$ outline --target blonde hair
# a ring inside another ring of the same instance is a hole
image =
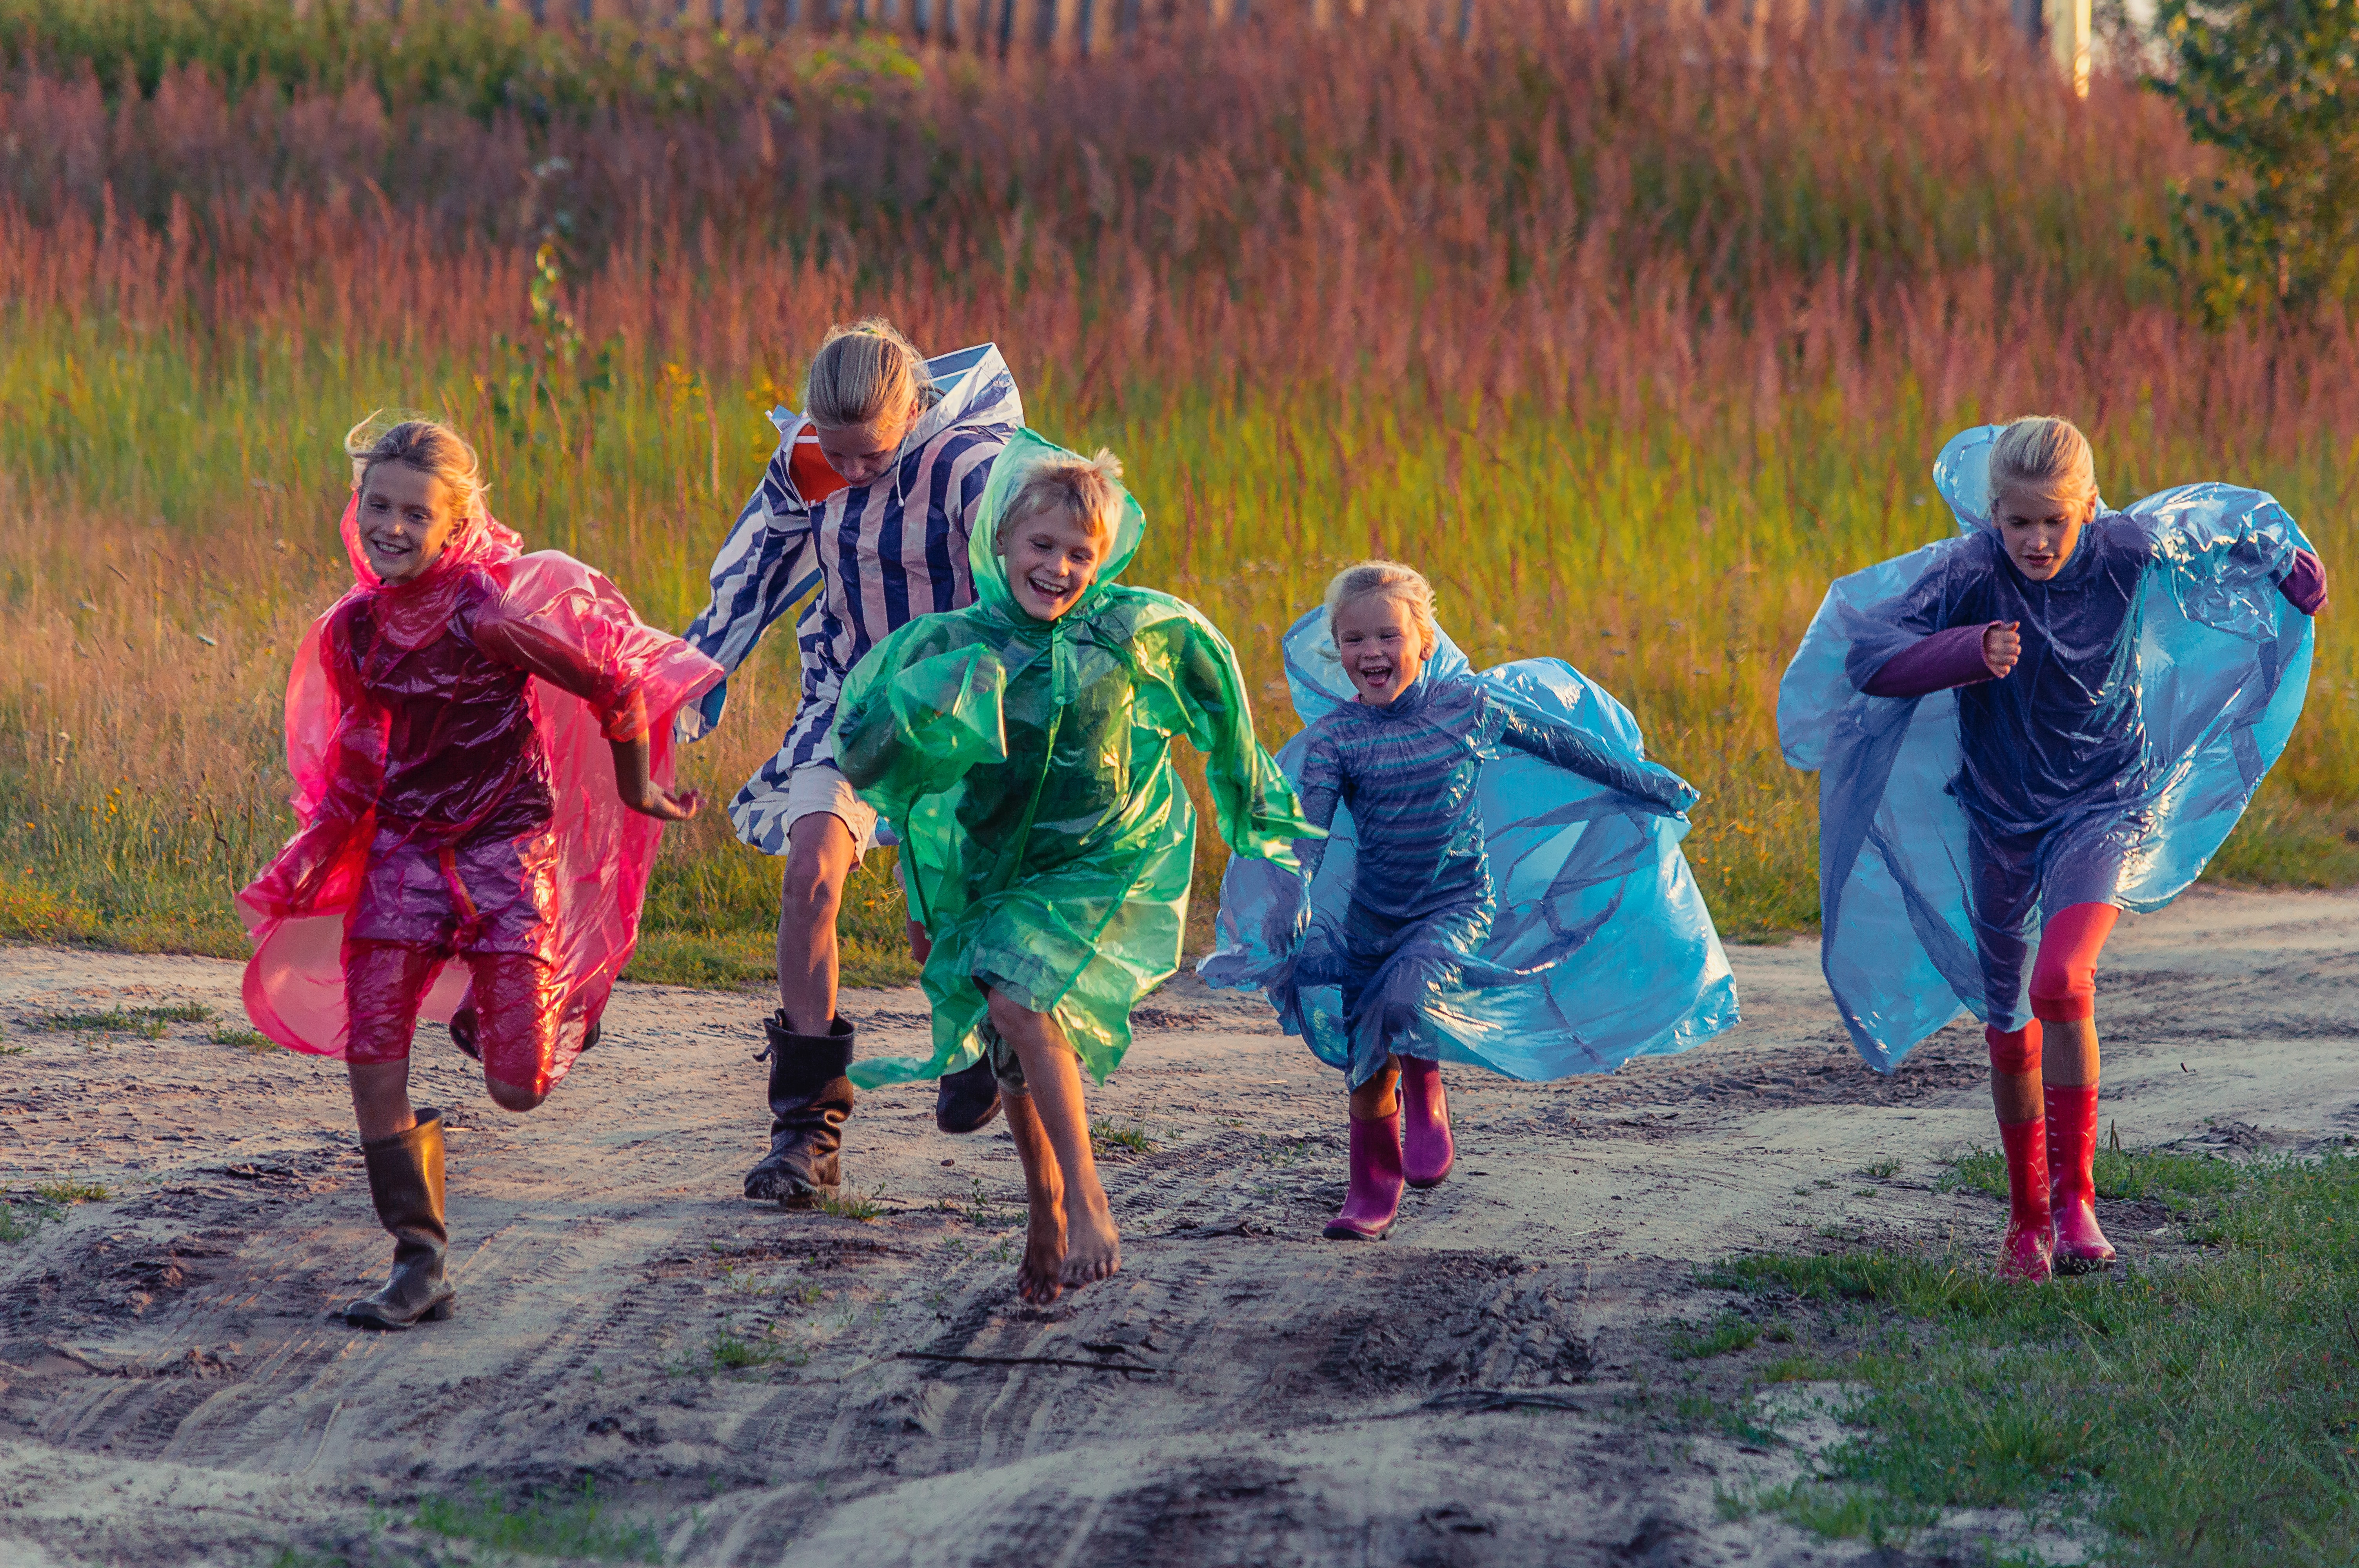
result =
[[[446,424],[429,418],[395,416],[380,409],[350,428],[344,439],[344,450],[352,462],[354,489],[364,488],[370,470],[384,462],[398,462],[438,479],[449,493],[454,516],[462,519],[485,516],[486,486],[478,452]]]
[[[1413,622],[1422,638],[1424,656],[1430,656],[1438,645],[1439,636],[1434,610],[1434,593],[1429,579],[1413,568],[1396,561],[1378,559],[1357,563],[1333,576],[1323,597],[1331,642],[1335,637],[1334,620],[1343,608],[1368,597],[1385,597],[1397,600],[1408,605]]]
[[[1101,449],[1089,460],[1071,455],[1038,460],[1025,472],[1000,515],[994,544],[1004,550],[1006,529],[1018,519],[1042,511],[1060,511],[1072,520],[1110,535],[1114,534],[1122,507],[1121,462],[1108,449]]]
[[[2097,494],[2093,449],[2085,436],[2067,419],[2049,416],[2030,416],[2011,420],[2001,429],[1989,452],[1988,485],[1994,508],[2002,495],[2019,487],[2036,487],[2078,502],[2093,502]]]
[[[818,425],[830,427],[843,427],[915,416],[918,411],[939,400],[940,395],[925,372],[923,357],[910,341],[884,318],[865,318],[848,326],[833,325],[810,364],[805,386],[804,413]]]

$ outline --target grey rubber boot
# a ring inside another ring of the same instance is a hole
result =
[[[443,1276],[448,1235],[444,1216],[444,1154],[441,1116],[438,1108],[419,1108],[416,1127],[392,1137],[362,1143],[375,1214],[396,1243],[392,1271],[386,1283],[373,1294],[353,1300],[341,1308],[341,1314],[356,1326],[402,1330],[421,1320],[441,1321],[455,1312],[455,1289]]]

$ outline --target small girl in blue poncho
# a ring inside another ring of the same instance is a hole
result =
[[[1678,845],[1696,791],[1644,755],[1634,720],[1608,696],[1560,661],[1526,660],[1476,676],[1435,624],[1430,585],[1410,568],[1378,560],[1346,569],[1288,638],[1288,669],[1308,729],[1279,754],[1309,818],[1332,837],[1296,843],[1301,873],[1268,861],[1234,861],[1224,883],[1219,948],[1199,970],[1213,985],[1266,988],[1288,1032],[1304,1034],[1322,1059],[1345,1070],[1351,1092],[1349,1198],[1324,1233],[1331,1238],[1378,1238],[1393,1222],[1404,1184],[1432,1187],[1447,1176],[1454,1155],[1438,1060],[1472,1060],[1521,1079],[1610,1069],[1632,1054],[1680,1050],[1736,1021],[1728,965]]]

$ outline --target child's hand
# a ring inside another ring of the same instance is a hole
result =
[[[691,789],[675,795],[649,780],[636,794],[619,792],[623,804],[628,808],[642,815],[669,822],[682,821],[694,817],[701,804],[701,792]]]
[[[2018,631],[2019,622],[1994,622],[1984,630],[1982,643],[1983,657],[1995,677],[2005,678],[2020,660],[2022,644]]]

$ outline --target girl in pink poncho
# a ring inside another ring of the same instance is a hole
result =
[[[441,1113],[408,1103],[408,1053],[419,1015],[449,1021],[461,1045],[482,1061],[490,1098],[509,1111],[532,1109],[594,1040],[610,988],[634,949],[641,900],[662,822],[693,816],[699,798],[669,792],[671,716],[721,677],[719,666],[676,639],[641,624],[611,581],[560,553],[519,554],[519,539],[488,514],[474,450],[445,426],[416,419],[347,436],[355,487],[341,527],[357,584],[314,623],[296,658],[286,703],[288,748],[301,828],[238,901],[256,946],[245,979],[245,1004],[256,1026],[286,1047],[346,1061],[375,1212],[397,1243],[388,1283],[342,1309],[353,1323],[392,1329],[451,1315],[454,1290],[445,1279]]]

